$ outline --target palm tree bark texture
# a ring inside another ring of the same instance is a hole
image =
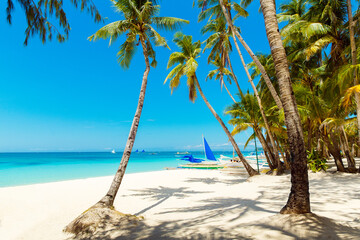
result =
[[[285,214],[295,214],[310,213],[310,202],[309,185],[307,167],[307,159],[302,127],[291,83],[289,67],[285,50],[282,44],[282,40],[280,34],[276,14],[275,0],[260,0],[261,7],[265,23],[266,32],[274,62],[276,72],[276,76],[279,82],[280,90],[280,98],[283,106],[285,117],[285,124],[287,128],[288,139],[291,157],[291,191],[286,205],[281,209],[280,213]]]
[[[99,203],[109,207],[113,205],[114,200],[118,191],[124,175],[131,153],[135,140],[136,135],[138,128],[141,114],[143,107],[145,96],[147,81],[150,69],[150,64],[146,44],[143,38],[139,38],[143,49],[143,53],[145,60],[146,67],[143,76],[141,88],[137,107],[136,112],[134,117],[126,145],[119,167],[115,175],[112,183],[107,193],[99,202]]]
[[[354,24],[352,12],[352,7],[351,0],[347,0],[347,10],[348,14],[349,30],[350,39],[351,57],[351,62],[353,66],[357,65],[357,55],[356,50],[357,52],[356,45],[354,31],[355,26]],[[355,92],[356,109],[358,114],[357,114],[358,134],[358,139],[357,143],[359,147],[360,145],[360,97],[359,93]],[[359,82],[356,69],[354,69],[354,75],[353,73],[354,79],[354,86],[358,84],[359,84]],[[360,165],[359,167],[359,174],[360,172]]]
[[[244,166],[250,176],[258,175],[259,173],[252,168],[247,162],[240,150],[234,139],[224,123],[220,117],[213,108],[208,101],[203,92],[196,76],[195,74],[194,79],[195,83],[198,90],[205,103],[222,127],[230,141],[232,145],[240,159]]]
[[[257,57],[252,51],[240,34],[235,28],[231,18],[231,16],[229,8],[226,8],[223,0],[219,0],[223,13],[225,17],[232,32],[234,33],[248,53],[260,71],[268,88],[271,93],[272,97],[273,97],[275,102],[279,109],[282,109],[283,107],[278,95],[273,85],[272,84],[270,79],[264,67],[261,63]]]

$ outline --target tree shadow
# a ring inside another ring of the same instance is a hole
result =
[[[159,218],[164,220],[151,219],[137,222],[115,221],[108,221],[106,227],[99,228],[93,235],[79,237],[75,239],[92,239],[96,240],[107,239],[205,239],[305,239],[360,239],[360,220],[356,216],[359,211],[351,208],[346,211],[338,210],[340,218],[350,219],[353,221],[341,222],[313,214],[293,215],[285,215],[277,214],[280,208],[285,205],[289,191],[289,184],[283,184],[283,178],[278,185],[261,185],[255,193],[259,194],[256,199],[250,197],[212,198],[210,194],[206,200],[193,202],[191,207],[182,207],[186,204],[168,209],[159,209],[155,215],[168,215],[174,218],[170,220],[167,216]],[[322,207],[325,200],[337,204],[342,204],[341,195],[345,195],[355,200],[359,197],[360,187],[354,185],[360,185],[360,180],[355,180],[350,185],[347,178],[341,175],[337,176],[332,175],[310,180],[313,207],[314,211],[321,214],[330,211]],[[138,212],[137,216],[159,205],[171,197],[181,198],[188,202],[187,197],[198,194],[213,193],[204,191],[192,191],[185,187],[171,188],[161,186],[157,188],[149,188],[141,190],[131,190],[135,193],[128,195],[152,200],[156,202]],[[215,178],[189,178],[185,182],[199,182],[209,185],[220,183],[225,184],[236,184],[245,181],[245,179],[225,179],[219,180]],[[254,214],[250,222],[244,222],[248,216]],[[344,186],[339,189],[339,183]],[[316,198],[321,195],[321,201]],[[324,181],[327,181],[324,189]]]
[[[236,212],[237,214],[233,217],[227,220],[229,222],[235,221],[237,220],[249,212],[254,211],[261,212],[265,212],[271,214],[279,213],[276,210],[269,210],[259,205],[265,204],[258,200],[259,198],[260,200],[263,194],[255,200],[242,198],[221,198],[209,199],[202,202],[203,204],[197,206],[184,208],[178,208],[158,213],[159,214],[188,213],[197,213],[197,217],[191,221],[195,224],[200,224],[208,220],[212,220],[217,218],[221,221],[221,216],[225,215],[229,213],[233,214]],[[271,205],[268,206],[271,209]]]
[[[255,229],[260,231],[264,231],[263,237],[272,238],[279,235],[275,233],[281,233],[281,235],[287,235],[296,239],[360,239],[360,229],[353,227],[344,225],[336,222],[331,219],[325,217],[319,216],[315,214],[309,213],[310,214],[290,215],[283,215],[279,214],[268,218],[258,224],[253,225]]]
[[[241,183],[246,181],[246,179],[245,177],[241,178],[240,177],[238,178],[227,179],[211,178],[190,178],[185,181],[185,182],[198,183],[202,183],[210,185],[215,184],[222,183],[220,184],[232,185]]]
[[[232,233],[216,227],[211,229],[205,233],[203,232],[201,233],[196,230],[196,228],[189,228],[194,225],[187,223],[183,223],[181,224],[173,222],[163,222],[155,226],[151,226],[143,222],[139,222],[136,226],[132,226],[120,223],[109,225],[104,228],[97,229],[95,233],[91,234],[67,238],[67,240],[73,239],[82,240],[125,240],[134,239],[163,240],[172,239],[176,240],[185,239],[196,239],[200,240],[205,239],[222,239],[226,240],[231,239],[247,240],[254,239],[245,236],[239,233]]]
[[[153,240],[165,239],[242,239],[246,240],[251,239],[280,239],[278,238],[292,239],[359,239],[360,235],[359,228],[343,225],[335,222],[331,219],[313,214],[293,215],[285,215],[277,214],[258,221],[247,223],[234,225],[231,231],[220,226],[226,226],[227,222],[223,222],[218,226],[214,226],[199,230],[196,222],[190,221],[167,221],[154,225],[149,225],[144,221],[134,222],[123,220],[112,222],[107,219],[107,224],[98,228],[94,233],[90,234],[73,237],[69,237],[68,240],[72,239],[85,240],[103,240],[148,239],[155,239]]]
[[[156,200],[157,202],[147,207],[136,213],[134,214],[136,215],[140,215],[153,208],[159,205],[168,199],[172,197],[181,198],[185,198],[193,194],[197,194],[210,193],[205,191],[200,191],[186,190],[189,188],[184,187],[176,188],[172,188],[160,186],[157,188],[150,188],[139,190],[130,190],[137,193],[131,194],[128,196],[133,196],[151,199],[152,200]]]

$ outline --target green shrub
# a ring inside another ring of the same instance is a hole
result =
[[[312,170],[314,172],[318,172],[322,170],[326,171],[328,169],[328,165],[326,163],[327,161],[317,150],[313,149],[311,151],[307,151],[308,169]]]

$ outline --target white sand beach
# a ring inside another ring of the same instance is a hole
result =
[[[290,175],[285,175],[280,177],[263,175],[254,177],[247,181],[245,176],[230,174],[212,170],[166,170],[154,172],[126,174],[115,202],[116,209],[120,212],[144,216],[144,220],[137,224],[125,224],[120,222],[105,230],[96,232],[91,239],[283,239],[360,239],[360,176],[340,173],[309,173],[312,212],[317,215],[310,214],[299,216],[282,215],[278,213],[287,200],[290,187]],[[98,201],[106,192],[112,180],[111,176],[105,177],[12,187],[0,188],[0,239],[5,240],[21,239],[32,240],[40,240],[73,239],[72,235],[63,233],[62,229],[77,216]]]

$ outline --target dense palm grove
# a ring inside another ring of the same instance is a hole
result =
[[[356,114],[360,108],[360,66],[359,62],[360,54],[360,35],[359,10],[352,10],[351,0],[293,0],[280,5],[276,15],[274,0],[261,0],[260,5],[272,54],[254,54],[245,41],[235,19],[249,16],[246,8],[252,1],[231,2],[227,0],[198,0],[193,3],[201,10],[198,19],[204,23],[202,31],[208,38],[202,43],[178,31],[174,36],[174,41],[180,50],[171,54],[167,66],[171,69],[165,81],[169,80],[171,89],[177,88],[182,78],[187,80],[190,101],[195,101],[198,92],[209,109],[222,127],[244,165],[250,176],[258,174],[246,161],[232,136],[250,128],[254,131],[247,143],[255,138],[259,139],[271,170],[275,174],[281,174],[286,170],[291,170],[292,186],[288,202],[281,213],[310,213],[309,189],[307,172],[308,166],[314,171],[326,169],[326,160],[335,162],[338,171],[352,173],[360,171],[360,167],[356,165],[354,158],[360,156],[360,116]],[[126,40],[121,46],[119,54],[119,62],[121,66],[128,67],[137,45],[141,43],[146,65],[139,103],[122,161],[109,193],[104,197],[112,199],[102,201],[106,207],[111,207],[125,171],[134,142],[144,100],[147,78],[151,67],[156,67],[154,46],[167,46],[165,39],[154,30],[153,26],[171,31],[187,21],[174,18],[157,17],[160,7],[156,1],[119,0],[112,3],[123,15],[124,19],[107,25],[94,34],[90,39],[109,38],[112,43],[122,34],[126,34]],[[198,79],[196,73],[199,67],[197,59],[202,54],[208,54],[208,63],[215,67],[207,76],[219,80],[229,94],[232,101],[225,112],[232,117],[227,126],[205,96],[199,84],[206,79]],[[243,92],[234,71],[244,68],[252,87],[251,91]],[[239,45],[242,45],[253,61],[246,65]],[[230,57],[240,57],[242,65],[234,66]],[[236,96],[231,95],[230,86],[237,92]],[[284,26],[278,32],[278,22],[282,22]],[[253,83],[253,79],[260,79],[257,86]],[[150,65],[149,58],[154,59]],[[9,4],[9,14],[12,8]]]
[[[278,20],[286,23],[281,32],[288,59],[292,83],[304,133],[304,137],[307,152],[317,151],[325,158],[334,157],[338,171],[356,172],[354,158],[359,155],[359,135],[356,112],[357,106],[356,96],[358,92],[357,87],[359,74],[357,62],[352,63],[347,5],[347,1],[312,1],[294,0],[286,4],[280,6],[281,12],[278,16]],[[271,124],[271,131],[275,136],[281,154],[287,168],[291,161],[284,124],[284,114],[276,105],[256,65],[251,62],[252,76],[261,78],[258,87],[267,116]],[[270,168],[276,167],[271,156],[271,148],[265,145],[270,145],[270,141],[261,141],[264,137],[259,129],[264,129],[263,118],[259,114],[259,107],[249,108],[249,103],[253,97],[249,92],[246,96],[242,96],[240,102],[230,107],[228,112],[234,118],[230,121],[235,127],[234,133],[237,133],[249,127],[253,128],[267,153]],[[263,54],[258,56],[276,88],[278,88],[273,60],[271,55]],[[354,41],[359,45],[359,25],[357,21],[354,25]],[[355,57],[359,60],[359,51],[355,50]],[[345,167],[342,158],[346,158],[347,167]],[[353,16],[355,21],[358,17],[358,13]],[[270,135],[267,130],[265,135]]]

